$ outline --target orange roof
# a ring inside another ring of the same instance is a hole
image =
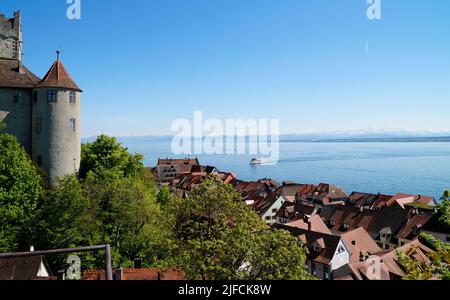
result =
[[[351,253],[350,262],[358,262],[360,258],[360,254],[361,252],[365,253],[374,254],[381,252],[382,250],[363,227],[360,227],[354,230],[344,233],[341,237]]]
[[[122,275],[122,280],[137,281],[162,280],[186,280],[186,275],[184,271],[177,269],[170,269],[163,271],[159,269],[150,268],[144,269],[124,269]],[[83,274],[83,280],[105,280],[105,274],[104,270],[93,270],[91,271],[85,271]],[[117,270],[113,270],[113,274],[116,274]]]
[[[315,215],[309,218],[309,222],[311,223],[311,231],[313,231],[328,234],[332,234],[331,230],[330,230],[322,220],[319,215]],[[309,230],[308,222],[307,224],[304,219],[300,219],[295,221],[285,224],[287,226],[294,227],[306,230]]]
[[[429,265],[430,261],[427,255],[433,252],[432,250],[422,244],[417,240],[411,241],[413,242],[408,243],[403,246],[388,252],[376,254],[371,256],[366,261],[351,262],[347,265],[336,271],[336,274],[340,274],[334,278],[347,278],[350,276],[354,275],[355,279],[360,280],[366,279],[373,280],[385,280],[400,279],[405,276],[404,269],[399,265],[397,251],[401,252],[408,257],[417,261],[425,265]],[[379,273],[375,273],[374,274],[372,264],[376,261],[380,262],[379,269]]]
[[[15,60],[8,60],[0,59],[0,87],[17,88],[33,88],[40,80],[40,79],[19,62]]]
[[[430,205],[435,205],[435,201],[433,197],[426,196],[420,195],[405,194],[401,193],[398,193],[392,197],[387,203],[387,206],[392,206],[395,202],[396,204],[397,202],[400,207],[404,208],[404,204],[413,203],[418,203]]]
[[[36,86],[38,88],[62,88],[74,90],[82,92],[78,86],[73,80],[68,72],[62,63],[58,58],[51,67],[45,76]]]

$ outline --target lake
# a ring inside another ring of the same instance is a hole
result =
[[[349,193],[353,191],[376,193],[394,194],[398,192],[432,196],[439,198],[445,189],[450,189],[450,143],[380,142],[357,143],[349,142],[338,143],[334,142],[280,142],[280,160],[278,164],[270,166],[250,166],[251,155],[199,155],[200,163],[204,165],[212,165],[223,171],[229,171],[237,174],[238,178],[244,180],[255,180],[266,177],[275,179],[280,182],[284,180],[291,180],[301,183],[332,183],[342,187]],[[121,138],[119,139],[130,151],[142,153],[145,157],[145,166],[155,166],[158,157],[181,157],[172,155],[170,148],[170,140],[151,140],[144,138]]]

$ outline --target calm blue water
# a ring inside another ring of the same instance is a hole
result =
[[[291,180],[301,183],[318,183],[323,182],[336,184],[344,188],[347,192],[358,191],[364,192],[393,194],[398,192],[433,196],[439,198],[445,189],[450,189],[450,143],[324,143],[288,142],[280,144],[280,162],[273,166],[261,166],[253,167],[248,164],[253,155],[217,155],[213,156],[203,155],[198,156],[202,164],[214,165],[222,171],[228,171],[236,173],[239,179],[248,180],[255,180],[266,177],[274,179],[278,181]],[[155,166],[158,157],[175,157],[170,150],[170,142],[164,141],[149,141],[137,138],[124,138],[120,140],[130,151],[144,154],[146,166]]]

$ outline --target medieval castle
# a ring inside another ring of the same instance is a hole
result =
[[[71,77],[58,57],[42,80],[27,69],[22,62],[22,41],[21,18],[20,12],[15,12],[13,18],[7,18],[0,13],[0,121],[6,125],[4,132],[15,135],[34,161],[47,173],[50,185],[55,185],[58,177],[77,172],[80,164],[81,142],[81,90]]]

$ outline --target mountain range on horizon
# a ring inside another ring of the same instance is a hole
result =
[[[365,130],[332,131],[326,132],[308,133],[288,134],[280,134],[278,139],[282,142],[299,142],[303,141],[308,142],[333,141],[339,141],[343,142],[348,141],[410,141],[418,141],[431,142],[435,141],[450,142],[450,131],[444,130],[437,132],[438,131],[400,130],[376,130],[369,129]],[[123,135],[116,135],[117,138],[122,139],[141,139],[155,141],[161,141],[170,140],[176,135],[163,135],[141,134],[125,134]],[[83,141],[89,141],[94,140],[97,136],[91,136],[87,137],[83,137]]]

